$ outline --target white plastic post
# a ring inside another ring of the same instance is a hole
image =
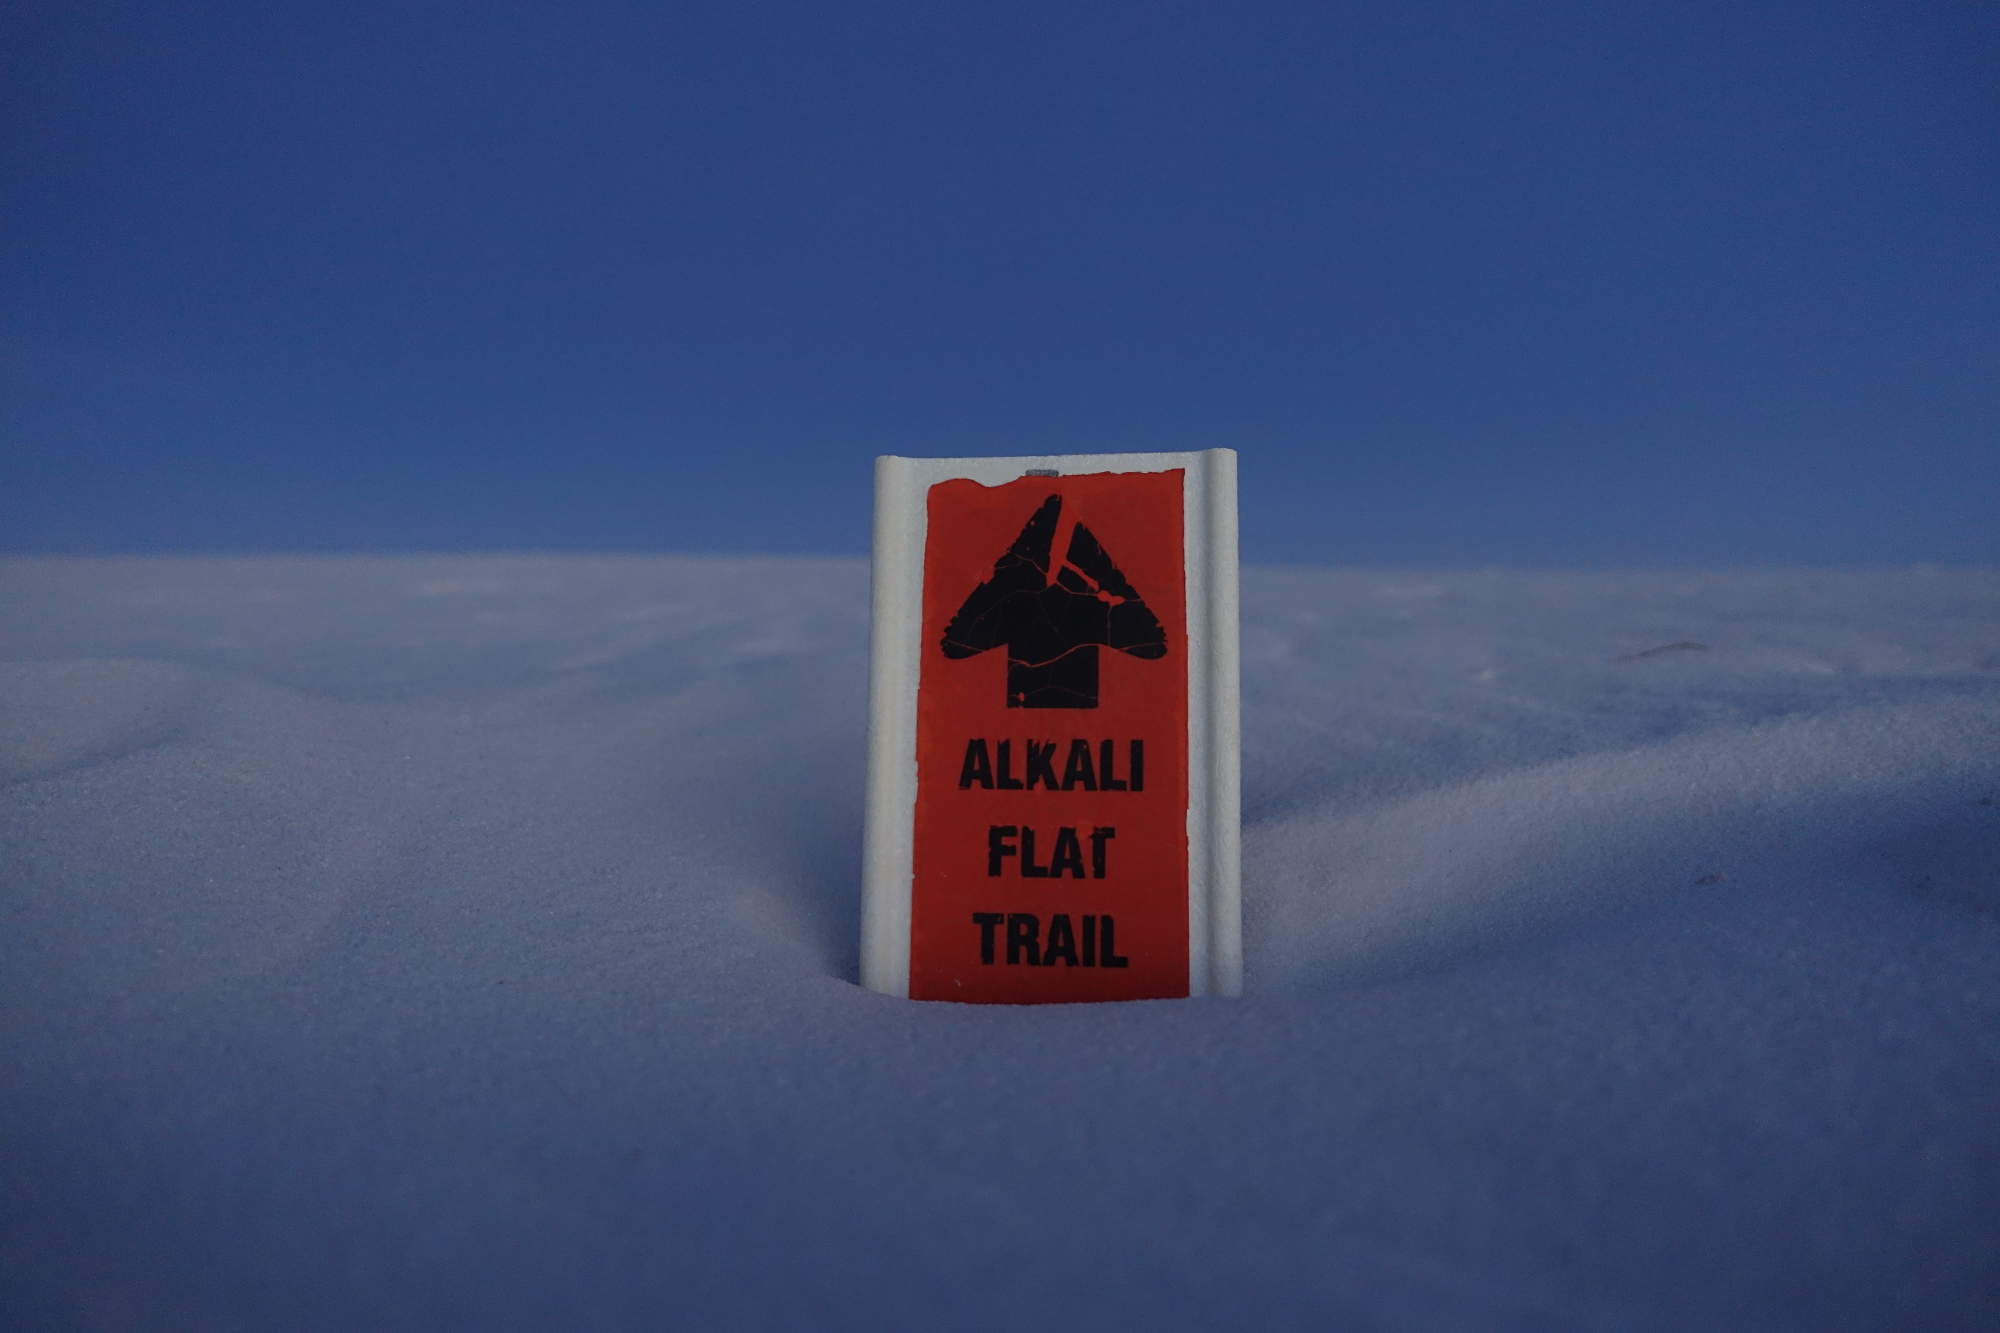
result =
[[[1236,454],[1215,451],[961,459],[879,458],[876,464],[871,692],[862,928],[862,982],[895,996],[1019,1002],[1240,994],[1240,749]],[[1185,901],[1185,933],[1158,925],[1168,904]],[[1184,792],[1184,844],[1170,821]]]

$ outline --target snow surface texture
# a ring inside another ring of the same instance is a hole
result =
[[[5,1072],[0,1091],[0,1324],[17,1329],[2000,1327],[2000,576],[1983,573],[1410,576],[1258,569],[1245,586],[1247,998],[1027,1010],[912,1004],[855,987],[867,573],[858,561],[486,558],[0,562],[0,744]]]

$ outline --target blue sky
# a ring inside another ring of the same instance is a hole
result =
[[[26,0],[5,46],[7,246],[0,274],[0,349],[7,362],[0,545],[15,551],[865,550],[871,456],[1233,446],[1241,451],[1246,559],[1320,564],[1599,566],[2000,562],[1999,109],[1992,89],[2000,22],[1985,3],[1049,4],[67,4]]]

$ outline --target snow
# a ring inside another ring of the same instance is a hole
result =
[[[8,1075],[0,1085],[0,1234],[6,1327],[49,1329],[815,1328],[1994,1327],[2000,1300],[2000,574],[1972,571],[1600,574],[1250,570],[1244,605],[1247,996],[1243,999],[1023,1009],[911,1004],[854,985],[867,609],[861,561],[499,557],[11,560],[0,563],[0,997]]]

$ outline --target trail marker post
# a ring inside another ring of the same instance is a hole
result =
[[[878,458],[876,470],[871,697],[862,937],[862,979],[871,989],[912,998],[1012,1003],[1155,998],[1240,992],[1238,600],[1235,453],[1206,452],[967,459]]]

